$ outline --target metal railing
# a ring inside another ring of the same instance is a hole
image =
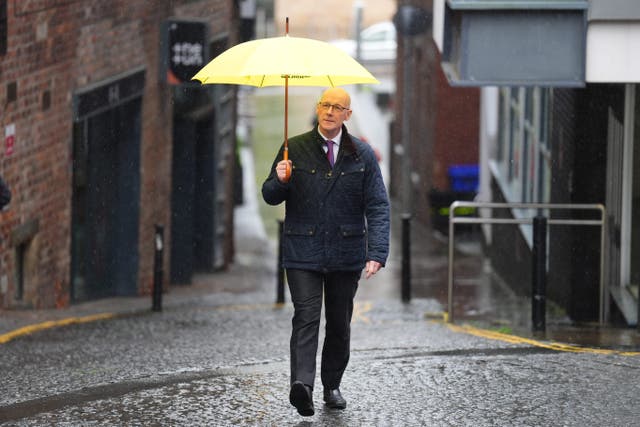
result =
[[[600,219],[547,219],[548,225],[569,225],[600,226],[600,263],[599,286],[599,320],[601,325],[605,323],[605,308],[606,296],[604,282],[605,236],[606,211],[604,205],[600,204],[557,204],[535,203],[503,203],[485,202],[455,201],[450,205],[449,214],[449,244],[448,267],[448,323],[454,323],[453,296],[453,275],[455,224],[533,224],[533,217],[525,218],[507,218],[455,217],[456,208],[518,209],[569,210],[591,210],[600,212]]]

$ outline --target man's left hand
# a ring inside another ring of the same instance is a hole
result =
[[[371,260],[370,260],[366,262],[365,271],[366,275],[366,279],[368,279],[379,271],[382,266],[379,262]]]

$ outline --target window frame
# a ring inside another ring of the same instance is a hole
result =
[[[548,88],[530,86],[528,87],[502,87],[499,92],[499,130],[495,158],[491,161],[495,177],[507,202],[522,203],[550,203],[551,163],[551,153],[549,141],[550,118],[549,113],[552,91]],[[529,209],[512,209],[515,218],[525,218],[534,216],[537,211]],[[520,225],[522,232],[528,243],[532,244],[531,227]]]

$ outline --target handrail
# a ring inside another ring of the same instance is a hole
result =
[[[606,301],[606,296],[604,280],[605,238],[606,210],[603,204],[561,204],[539,203],[508,203],[461,201],[454,201],[449,207],[449,244],[448,267],[448,309],[447,322],[454,323],[453,294],[454,231],[456,223],[475,224],[533,224],[533,217],[525,218],[487,218],[455,217],[456,208],[463,207],[498,209],[529,209],[574,210],[596,210],[600,212],[600,219],[548,219],[547,224],[552,225],[577,225],[600,226],[601,235],[600,250],[600,268],[599,285],[600,291],[599,300],[599,321],[601,325],[605,323]]]

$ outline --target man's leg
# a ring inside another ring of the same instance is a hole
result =
[[[325,390],[336,390],[340,385],[342,377],[349,360],[350,350],[350,325],[353,309],[353,301],[356,293],[361,272],[338,272],[326,274],[325,293],[325,305],[326,333],[323,347],[321,367],[321,379]]]
[[[292,321],[292,331],[290,343],[291,367],[291,383],[299,381],[313,388],[316,368],[316,359],[320,319],[322,306],[323,282],[323,273],[303,270],[287,269],[287,279],[294,308],[294,315]]]

